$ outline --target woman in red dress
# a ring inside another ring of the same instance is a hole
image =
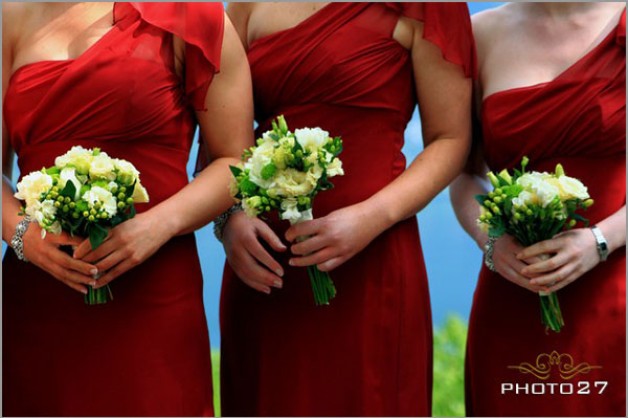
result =
[[[560,162],[568,175],[578,178],[587,186],[595,203],[584,215],[596,228],[577,228],[525,249],[507,235],[495,241],[492,259],[486,257],[495,272],[483,267],[477,284],[470,321],[467,358],[467,414],[481,416],[625,416],[625,314],[626,171],[625,82],[625,5],[621,3],[514,3],[473,17],[480,72],[477,95],[481,111],[481,157],[471,165],[479,168],[461,176],[452,187],[452,199],[462,225],[482,248],[488,238],[475,224],[480,210],[472,195],[486,193],[479,176],[486,174],[486,164],[493,171],[517,168],[525,155],[530,158],[530,170],[552,172]],[[540,318],[538,290],[557,291],[565,323],[560,333],[546,332]]]
[[[72,257],[59,250],[59,244],[80,245],[81,239],[49,234],[42,241],[38,225],[30,224],[23,238],[23,254],[30,262],[22,262],[10,248],[3,262],[3,415],[48,416],[196,416],[213,414],[209,342],[202,297],[202,278],[193,232],[230,206],[228,164],[232,164],[252,139],[252,103],[250,74],[243,48],[220,3],[184,4],[80,3],[3,3],[3,98],[4,102],[3,159],[6,177],[3,186],[3,239],[9,243],[21,218],[10,184],[11,153],[15,151],[22,174],[53,165],[55,158],[73,146],[98,147],[110,155],[130,161],[137,167],[152,201],[138,206],[139,215],[113,229],[108,240],[92,253],[84,242]],[[190,184],[185,170],[197,122],[214,161]],[[103,305],[86,306],[80,293],[89,285],[102,286],[111,280],[115,300]],[[103,275],[97,282],[91,275],[98,271]]]
[[[266,223],[236,213],[225,226],[224,241],[229,262],[224,275],[221,312],[222,336],[222,407],[225,415],[359,416],[426,415],[431,414],[432,328],[428,287],[415,215],[460,172],[467,155],[470,138],[470,103],[474,53],[466,4],[302,3],[233,3],[229,12],[247,50],[252,72],[258,133],[268,130],[271,119],[283,113],[291,129],[317,126],[343,138],[344,150],[341,156],[346,175],[334,179],[335,189],[318,195],[313,206],[316,220],[287,230],[287,222],[272,218]],[[402,151],[406,127],[418,100],[422,116],[425,150],[407,169]],[[315,306],[305,266],[316,263],[321,270],[331,271],[338,293],[328,306]],[[291,242],[299,235],[312,237],[287,251],[278,236]],[[269,253],[257,240],[258,235],[275,249]]]

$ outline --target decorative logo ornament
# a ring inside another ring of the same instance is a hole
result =
[[[601,369],[601,366],[593,366],[586,362],[575,364],[572,356],[566,353],[560,354],[554,350],[549,354],[543,353],[538,355],[534,365],[527,362],[523,362],[518,365],[508,366],[508,368],[518,370],[524,374],[531,374],[541,380],[548,380],[553,369],[557,369],[560,376],[563,380],[569,380],[580,374],[586,374],[595,369]]]

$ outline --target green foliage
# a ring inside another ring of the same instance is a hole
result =
[[[464,389],[464,365],[467,330],[467,325],[458,315],[448,315],[444,325],[434,330],[434,353],[433,400],[432,415],[437,417],[452,416],[465,416]]]

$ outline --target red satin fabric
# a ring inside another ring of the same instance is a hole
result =
[[[557,293],[566,325],[561,332],[546,334],[541,323],[538,296],[511,283],[483,267],[476,290],[470,322],[467,365],[467,414],[482,416],[623,416],[625,412],[625,332],[626,272],[624,248],[619,248],[604,262]],[[530,158],[530,170],[553,171],[556,164],[562,163],[567,174],[581,179],[596,202],[584,215],[594,224],[613,214],[625,204],[626,191],[625,143],[626,139],[625,112],[625,11],[619,25],[594,49],[549,83],[499,92],[485,99],[482,118],[485,154],[491,170],[517,167],[524,154]],[[549,376],[544,380],[509,367],[525,362],[535,365],[537,356],[554,352],[571,355],[575,366],[582,363],[601,367],[566,379],[558,373],[569,361],[563,357],[562,366],[541,361],[542,365],[551,368]],[[572,384],[576,389],[590,381],[590,394],[550,395],[548,386],[546,395],[501,394],[501,384],[509,382],[522,385],[543,382]],[[608,386],[600,396],[593,386],[595,381],[608,381]]]
[[[202,275],[192,234],[172,239],[150,259],[112,282],[114,300],[106,305],[86,306],[81,296],[32,264],[20,263],[9,250],[3,262],[3,415],[50,416],[193,416],[213,414],[209,341],[202,299]],[[43,61],[22,66],[13,74],[5,98],[4,117],[22,175],[55,163],[53,159],[73,146],[98,147],[115,157],[126,159],[135,164],[150,195],[150,203],[137,206],[139,213],[170,197],[187,184],[186,166],[196,124],[193,108],[202,108],[207,88],[219,66],[224,14],[221,3],[187,4],[141,4],[121,3],[114,5],[114,25],[107,34],[75,60]],[[186,72],[184,81],[174,72],[173,33],[186,41]]]
[[[229,416],[314,416],[429,415],[431,411],[432,331],[428,286],[415,217],[391,227],[352,259],[331,273],[339,293],[329,306],[315,307],[306,268],[289,268],[287,254],[274,254],[285,268],[284,288],[266,296],[249,288],[225,266],[221,310],[222,340],[222,412]],[[401,13],[414,17],[425,17],[426,32],[437,34],[437,45],[449,45],[443,55],[463,64],[469,74],[473,66],[473,51],[468,12],[465,4],[412,4],[403,7],[378,3],[331,3],[295,27],[260,39],[252,43],[248,55],[252,70],[258,134],[268,129],[271,119],[283,113],[291,129],[319,126],[344,139],[344,150],[341,156],[347,175],[333,179],[336,187],[317,196],[314,205],[315,218],[369,198],[404,171],[406,163],[401,151],[405,130],[416,102],[410,53],[391,37]],[[287,227],[287,223],[273,218],[267,222],[282,237]]]

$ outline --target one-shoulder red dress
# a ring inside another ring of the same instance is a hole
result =
[[[331,273],[338,293],[328,306],[315,306],[306,269],[288,267],[288,254],[274,254],[285,268],[284,287],[267,296],[249,288],[226,266],[223,282],[221,317],[222,333],[222,406],[224,415],[245,416],[352,416],[429,415],[431,411],[432,363],[432,327],[428,286],[415,216],[390,228],[349,261]],[[295,27],[253,41],[248,54],[253,78],[256,119],[259,123],[258,135],[269,128],[270,120],[283,113],[291,129],[319,126],[344,140],[343,160],[346,176],[334,178],[335,189],[319,194],[314,201],[314,217],[322,217],[335,210],[365,200],[394,180],[407,167],[403,154],[404,132],[417,101],[410,53],[391,37],[398,19],[404,15],[424,22],[424,37],[438,46],[446,59],[461,66],[469,77],[474,69],[474,50],[466,4],[398,3],[331,3]],[[281,237],[287,229],[287,222],[273,218],[268,223]]]
[[[148,260],[112,282],[114,300],[104,305],[86,306],[82,296],[32,264],[19,261],[9,249],[3,262],[3,415],[40,416],[196,416],[213,414],[209,341],[202,296],[203,281],[193,234],[173,238]],[[76,59],[37,62],[23,66],[12,75],[4,101],[4,117],[22,175],[54,164],[54,159],[74,145],[100,148],[112,156],[128,160],[137,166],[152,201],[136,206],[140,213],[175,194],[188,183],[186,168],[196,123],[194,109],[202,109],[206,92],[219,65],[222,44],[224,11],[221,3],[157,4],[115,3],[113,27],[97,42]],[[174,67],[173,35],[186,41],[186,67],[182,78],[177,75]]]
[[[546,332],[541,322],[538,296],[511,283],[483,266],[475,294],[470,321],[467,364],[467,414],[475,416],[625,416],[626,309],[625,252],[621,247],[593,269],[557,293],[566,325],[560,333]],[[498,92],[486,98],[483,104],[482,122],[485,156],[491,170],[517,167],[524,155],[530,158],[530,170],[553,171],[557,163],[561,163],[568,175],[578,178],[587,186],[595,204],[583,214],[593,225],[616,212],[626,203],[625,11],[619,23],[601,43],[552,81],[537,85]]]

